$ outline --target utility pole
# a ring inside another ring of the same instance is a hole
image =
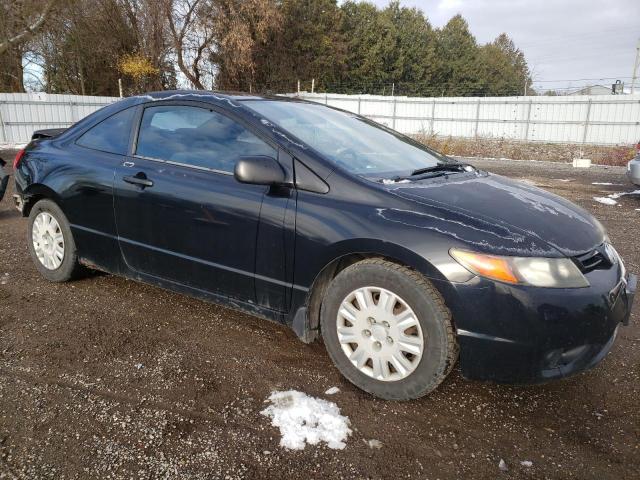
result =
[[[639,38],[636,50],[636,57],[635,59],[633,71],[631,85],[631,94],[634,94],[635,89],[635,85],[637,78],[637,74],[638,68],[640,65],[640,40]]]

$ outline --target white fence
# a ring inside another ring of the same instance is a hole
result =
[[[524,141],[559,143],[578,143],[602,145],[635,144],[640,140],[640,95],[619,95],[536,97],[454,97],[426,98],[359,95],[313,94],[304,92],[296,96],[358,113],[406,134],[427,134],[441,136],[503,138]]]
[[[358,113],[405,133],[460,137],[488,137],[540,142],[597,144],[601,145],[634,144],[640,140],[640,95],[621,95],[542,97],[452,97],[426,98],[300,93],[300,97]],[[0,94],[0,143],[28,143],[33,131],[38,129],[66,127],[98,109],[118,99],[114,97],[97,97],[35,93],[25,94]]]
[[[36,93],[20,94],[14,94],[0,93],[0,144],[13,144],[28,143],[34,130],[50,128],[60,128],[67,127],[98,109],[120,99],[115,97],[102,97]]]

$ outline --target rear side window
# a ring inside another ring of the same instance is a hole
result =
[[[93,127],[82,135],[76,142],[78,145],[100,151],[122,155],[127,155],[131,129],[133,124],[134,110],[133,106],[109,117]]]
[[[240,124],[226,116],[205,108],[189,106],[158,106],[145,108],[140,128],[136,154],[140,156],[227,172],[232,172],[239,157],[254,155],[265,155],[277,157],[275,150]]]

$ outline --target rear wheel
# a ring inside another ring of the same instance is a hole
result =
[[[439,293],[422,275],[406,267],[381,259],[368,259],[350,266],[338,274],[328,289],[321,311],[321,325],[323,338],[330,357],[344,376],[358,387],[378,397],[395,400],[406,400],[420,397],[432,391],[446,378],[457,358],[458,349],[453,330],[451,315]]]
[[[75,243],[70,228],[68,220],[60,208],[53,201],[45,199],[37,202],[31,210],[29,217],[29,232],[28,243],[31,256],[40,274],[48,280],[55,282],[63,282],[71,279],[81,270],[78,262]]]

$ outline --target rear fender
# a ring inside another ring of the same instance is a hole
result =
[[[56,192],[46,185],[37,183],[29,185],[22,193],[24,205],[22,213],[25,217],[29,216],[31,209],[38,201],[45,198],[54,201],[64,212],[64,208],[62,199]]]

